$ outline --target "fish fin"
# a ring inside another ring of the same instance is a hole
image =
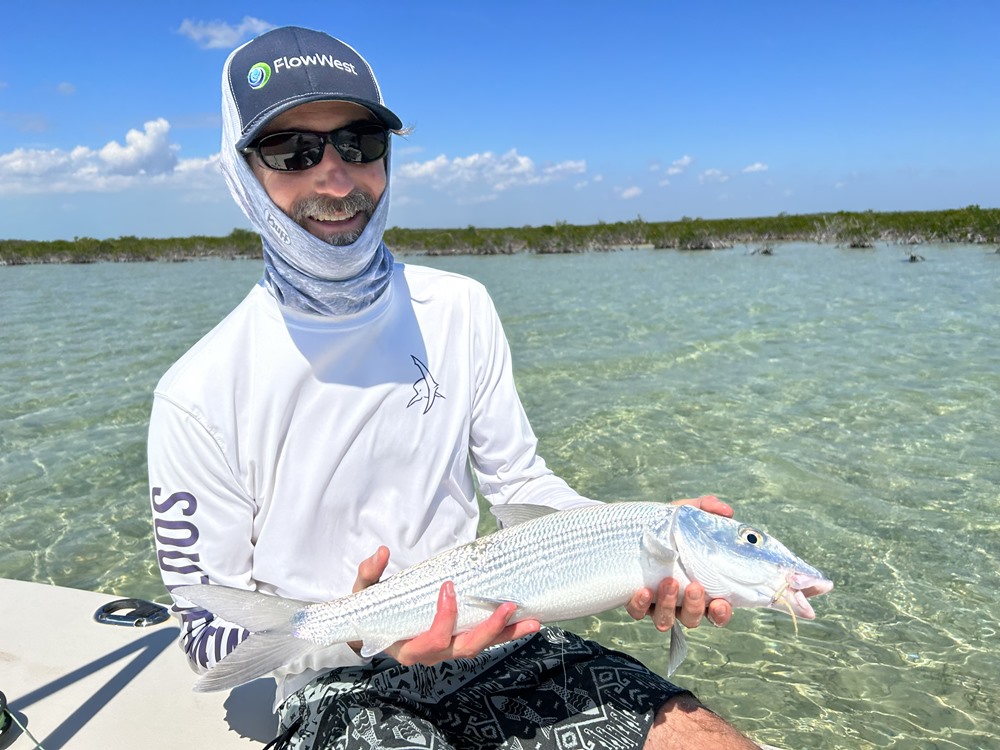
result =
[[[175,587],[171,592],[221,618],[253,632],[273,632],[290,636],[292,632],[291,616],[309,603],[253,591],[219,585],[198,584],[187,586]]]
[[[682,627],[676,619],[671,630],[668,662],[667,673],[668,678],[672,675],[685,659],[688,653],[688,648],[685,635]]]
[[[501,527],[508,527],[561,511],[550,506],[517,503],[492,505],[490,511],[498,521]]]
[[[678,556],[678,552],[662,540],[656,536],[652,530],[646,529],[643,534],[641,545],[642,551],[659,562],[664,563],[671,563],[677,560]]]
[[[472,607],[487,610],[492,613],[503,604],[508,603],[514,603],[521,610],[522,604],[513,598],[492,598],[462,595],[461,599],[462,603]]]
[[[266,634],[252,634],[195,682],[194,692],[207,692],[230,689],[258,678],[324,647],[312,642],[283,635]]]
[[[362,639],[362,647],[359,654],[364,658],[368,658],[384,651],[396,641],[391,639],[374,637],[366,637]]]

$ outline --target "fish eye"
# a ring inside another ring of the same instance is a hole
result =
[[[742,542],[755,546],[760,546],[764,544],[765,538],[763,533],[750,527],[744,527],[739,530],[739,536]]]

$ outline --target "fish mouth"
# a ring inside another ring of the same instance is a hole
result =
[[[787,608],[793,619],[797,616],[809,620],[815,619],[815,612],[807,597],[828,593],[834,586],[832,581],[820,575],[797,573],[790,573],[787,577],[784,585],[776,592],[772,601],[772,605],[779,604]]]

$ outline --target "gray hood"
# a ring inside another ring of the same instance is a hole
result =
[[[241,134],[240,120],[230,85],[229,68],[239,48],[227,58],[222,77],[222,121],[221,168],[231,193],[262,239],[265,268],[262,282],[282,304],[304,312],[326,315],[344,315],[357,312],[371,305],[385,290],[392,275],[393,259],[383,241],[389,205],[389,169],[391,161],[391,146],[385,157],[387,176],[386,187],[371,218],[360,237],[350,245],[338,246],[327,243],[312,235],[292,220],[270,199],[237,147]]]

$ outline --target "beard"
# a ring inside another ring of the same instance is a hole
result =
[[[344,232],[331,231],[322,235],[315,235],[320,239],[332,245],[342,246],[352,244],[360,237],[377,204],[373,197],[357,188],[341,199],[318,195],[303,199],[293,204],[289,217],[308,231],[312,231],[307,225],[306,220],[310,218],[319,219],[326,217],[359,215],[364,217],[364,222],[359,228]]]

